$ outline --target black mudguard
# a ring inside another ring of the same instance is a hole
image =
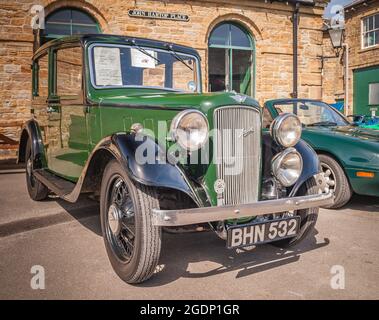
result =
[[[303,160],[303,168],[302,173],[295,185],[291,187],[289,194],[291,197],[296,195],[299,189],[305,182],[316,174],[320,172],[320,166],[318,157],[316,153],[304,140],[300,140],[294,147],[300,154]],[[271,161],[274,156],[283,150],[283,147],[278,145],[272,138],[268,132],[263,133],[263,174],[264,178],[271,177]]]
[[[24,125],[21,131],[17,162],[21,163],[26,161],[25,157],[26,145],[29,138],[31,142],[31,153],[33,161],[33,168],[38,169],[46,167],[46,163],[47,165],[44,149],[42,137],[39,125],[34,119],[29,119]]]
[[[105,149],[112,153],[115,158],[123,165],[130,178],[142,184],[154,187],[175,189],[183,192],[192,198],[198,206],[204,206],[204,202],[203,197],[199,194],[194,185],[186,176],[180,167],[167,159],[165,150],[154,140],[148,136],[138,137],[132,133],[118,133],[104,139],[97,145],[91,155],[96,153],[96,150]],[[142,163],[136,159],[137,148],[141,146],[142,150],[154,150],[153,160],[146,163]]]

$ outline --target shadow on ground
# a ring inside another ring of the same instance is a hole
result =
[[[238,249],[230,250],[225,247],[225,241],[219,239],[215,233],[211,232],[176,234],[163,234],[163,244],[160,262],[161,270],[157,275],[145,283],[140,285],[144,287],[151,287],[164,285],[180,278],[202,278],[221,274],[229,272],[237,271],[236,278],[240,278],[275,268],[298,261],[303,253],[318,249],[329,244],[329,239],[325,238],[323,242],[317,244],[316,237],[317,231],[313,230],[304,241],[293,248],[289,249],[283,249],[268,245],[262,245],[250,250],[244,249]],[[193,272],[189,270],[189,265],[195,263],[207,261],[212,265],[217,264],[214,268],[208,266],[204,272]]]
[[[341,208],[333,210],[342,211],[348,209],[356,210],[361,211],[375,212],[379,213],[379,197],[367,196],[360,195],[354,194],[351,199],[346,205]]]

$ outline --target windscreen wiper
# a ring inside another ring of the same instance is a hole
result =
[[[322,122],[317,122],[310,124],[306,125],[309,126],[336,126],[337,124],[336,122],[326,121],[320,121]]]
[[[191,70],[193,71],[193,68],[184,61],[172,48],[172,45],[168,44],[166,46],[168,49],[177,60],[181,62],[187,67]]]
[[[158,58],[151,54],[143,48],[138,45],[135,41],[135,39],[131,40],[128,40],[128,42],[129,42],[138,50],[146,55],[150,57],[160,64],[161,62]]]

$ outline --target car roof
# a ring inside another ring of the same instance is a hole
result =
[[[35,53],[33,56],[33,59],[38,56],[44,51],[49,48],[54,47],[60,46],[65,44],[76,43],[80,43],[84,45],[88,43],[95,42],[114,44],[129,44],[133,39],[138,46],[142,46],[151,47],[159,49],[165,49],[169,46],[174,50],[179,52],[196,56],[200,61],[200,57],[197,51],[193,48],[186,46],[163,41],[155,40],[151,39],[128,36],[115,35],[107,34],[84,34],[82,35],[66,36],[49,41],[41,46]]]

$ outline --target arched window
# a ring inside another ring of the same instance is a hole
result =
[[[64,36],[71,35],[89,33],[100,33],[101,30],[97,21],[91,16],[87,13],[78,9],[70,8],[64,8],[53,12],[46,17],[45,22],[45,29],[41,30],[41,44],[42,44],[50,40]]]
[[[209,76],[209,91],[234,91],[252,96],[254,96],[254,41],[250,34],[245,29],[238,25],[233,23],[223,23],[216,26],[211,33],[208,44],[209,48],[208,60]]]

